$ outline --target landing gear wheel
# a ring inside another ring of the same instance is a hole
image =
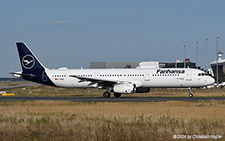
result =
[[[104,92],[103,95],[104,98],[108,98],[112,95],[108,92]]]
[[[194,95],[190,93],[189,96],[189,98],[192,98],[193,96]]]
[[[192,98],[193,96],[193,94],[191,92],[191,88],[190,87],[188,88],[189,92],[189,98]]]
[[[116,97],[120,97],[121,95],[121,93],[114,93],[115,98]]]

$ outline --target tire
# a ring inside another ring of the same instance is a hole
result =
[[[193,94],[189,94],[189,98],[193,98]]]
[[[104,98],[108,98],[112,95],[108,92],[104,92],[103,95]]]
[[[120,97],[121,95],[121,93],[114,93],[115,98],[116,97]]]

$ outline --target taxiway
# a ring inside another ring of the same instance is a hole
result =
[[[117,98],[113,97],[109,98],[97,97],[30,97],[12,96],[1,96],[0,99],[0,101],[35,101],[40,100],[59,101],[65,101],[84,102],[149,102],[153,101],[151,102],[173,101],[201,101],[218,100],[225,100],[225,97],[196,97],[192,98],[184,97],[123,97]]]

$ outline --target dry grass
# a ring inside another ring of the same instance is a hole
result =
[[[69,88],[71,89],[65,88],[60,88],[43,85],[39,85],[41,86],[37,86],[22,88],[10,89],[7,91],[13,91],[16,95],[17,96],[85,96],[98,97],[102,97],[102,95],[105,90],[103,89],[75,89]],[[150,89],[152,90],[148,93],[139,93],[124,95],[121,96],[132,97],[187,97],[188,95],[188,90],[186,89]],[[195,97],[204,97],[208,96],[215,97],[223,97],[225,96],[224,89],[216,89],[212,88],[214,89],[193,89],[192,91]],[[13,85],[30,84],[33,82],[23,81],[8,82],[6,81],[0,81],[0,86]]]
[[[166,97],[164,96],[173,97],[187,97],[188,95],[188,89],[152,89],[149,94],[151,96],[159,96]],[[225,96],[224,89],[213,89],[215,88],[209,89],[203,89],[197,88],[199,89],[192,89],[192,93],[193,93],[195,97],[223,97]],[[139,93],[138,97],[140,95]]]
[[[23,81],[0,81],[0,86],[11,86],[23,84],[28,84],[33,82]]]
[[[72,89],[60,88],[43,85],[39,86],[29,87],[23,88],[9,89],[9,91],[13,91],[17,96],[87,96],[98,97],[102,97],[102,95],[105,90],[101,89]],[[148,93],[137,93],[133,94],[123,95],[121,96],[132,97],[187,97],[188,95],[188,90],[186,89],[150,89],[152,90]],[[195,97],[203,97],[207,96],[218,97],[223,97],[225,96],[224,91],[224,89],[193,89],[192,91]]]
[[[168,102],[143,102],[133,103],[131,102],[123,103],[105,102],[107,103],[84,102],[81,103],[68,101],[31,101],[27,102],[0,102],[0,140],[171,140],[174,134],[203,135],[225,135],[225,101],[216,101],[184,102],[178,102],[174,101]]]
[[[175,101],[165,102],[128,102],[124,103],[110,102],[101,103],[91,102],[54,101],[29,101],[27,102],[0,102],[0,140],[171,140],[174,134],[179,135],[225,135],[225,101],[215,101],[185,102],[179,102]],[[28,87],[25,89],[21,88],[13,89],[17,96],[99,96],[101,97],[104,90],[92,89],[68,89],[45,86],[38,86],[34,87]],[[121,95],[124,96],[135,96],[139,97],[162,96],[171,97],[178,96],[182,96],[186,97],[188,93],[186,89],[152,89],[150,93],[143,94]],[[196,96],[224,96],[224,89],[194,89],[193,92]],[[29,82],[0,82],[0,85],[17,85]]]

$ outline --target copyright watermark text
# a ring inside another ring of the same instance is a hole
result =
[[[222,135],[173,135],[173,138],[176,139],[221,139],[222,137]]]

